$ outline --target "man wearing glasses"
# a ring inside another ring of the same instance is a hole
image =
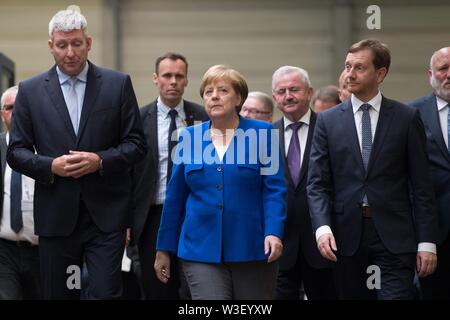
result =
[[[249,92],[248,96],[240,112],[240,115],[245,118],[254,119],[270,122],[272,122],[273,113],[274,105],[271,97],[266,94],[262,92],[257,91]]]

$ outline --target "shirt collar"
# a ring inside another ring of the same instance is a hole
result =
[[[69,80],[72,76],[66,74],[58,67],[60,66],[56,66],[56,71],[59,79],[59,83],[62,84],[63,84]],[[80,81],[81,81],[85,83],[87,80],[87,75],[89,68],[89,64],[87,61],[83,70],[75,77]]]
[[[446,101],[437,96],[436,95],[436,99],[438,111],[440,111],[446,107],[449,103]]]
[[[311,114],[311,110],[312,109],[308,108],[308,111],[300,118],[298,122],[302,122],[302,123],[307,125],[308,127],[310,123]],[[284,118],[284,127],[285,131],[286,129],[289,125],[293,123],[291,120],[289,120],[285,115]]]
[[[185,118],[184,105],[184,101],[182,98],[179,103],[175,108],[171,108],[163,103],[162,99],[159,96],[157,100],[157,104],[158,112],[160,112],[162,114],[164,119],[168,118],[169,116],[169,111],[173,109],[177,111],[180,118],[184,120]]]
[[[379,90],[377,94],[372,99],[367,102],[364,102],[359,99],[353,94],[351,96],[351,101],[353,109],[354,114],[358,111],[361,106],[361,105],[366,103],[371,105],[378,113],[380,112],[382,97],[381,93]]]

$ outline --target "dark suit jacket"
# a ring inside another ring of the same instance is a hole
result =
[[[312,228],[307,200],[306,189],[309,156],[313,134],[317,116],[315,112],[311,111],[311,116],[309,126],[308,135],[303,158],[300,175],[300,181],[297,187],[294,186],[288,168],[286,157],[284,157],[286,170],[285,171],[285,176],[288,188],[287,195],[287,216],[283,241],[283,252],[279,262],[279,266],[281,270],[291,268],[295,263],[297,259],[299,250],[301,249],[309,265],[315,268],[322,268],[330,266],[330,262],[323,258],[318,250],[314,234]],[[284,122],[283,118],[274,123],[274,127],[280,130],[280,145],[283,157],[285,153]]]
[[[149,212],[150,206],[155,204],[155,198],[157,191],[159,176],[159,161],[157,111],[157,100],[141,108],[140,113],[145,136],[149,146],[148,152],[144,159],[137,164],[134,169],[133,180],[134,185],[133,189],[134,207],[132,235],[132,239],[133,243],[137,243],[140,237]],[[208,117],[203,107],[195,103],[184,100],[184,109],[186,116],[186,123],[189,127],[198,121],[207,121]]]
[[[3,214],[4,189],[4,180],[6,164],[6,155],[7,149],[6,136],[6,132],[2,132],[1,134],[0,132],[0,158],[1,166],[0,193],[0,221],[1,221]]]
[[[442,134],[437,107],[436,96],[433,94],[420,98],[410,103],[410,106],[419,109],[422,119],[424,123],[427,140],[428,153],[430,162],[431,172],[436,197],[439,216],[439,242],[443,241],[447,236],[450,230],[450,212],[449,208],[450,204],[450,156]]]
[[[131,224],[132,190],[130,168],[146,154],[146,144],[139,116],[138,106],[129,76],[119,72],[98,67],[89,62],[86,88],[78,134],[75,135],[59,82],[55,66],[45,73],[24,81],[20,85],[13,112],[7,160],[11,168],[36,180],[34,201],[35,233],[42,236],[66,236],[72,233],[77,222],[80,199],[84,202],[95,224],[104,232],[113,232],[122,230]],[[54,158],[69,153],[69,150],[96,152],[103,160],[103,172],[94,172],[78,179],[52,176],[51,165]]]
[[[345,256],[352,256],[359,247],[362,229],[362,217],[360,205],[365,191],[371,208],[373,222],[380,238],[387,249],[394,254],[417,252],[417,242],[437,242],[437,218],[434,195],[429,172],[425,133],[419,112],[400,103],[383,97],[376,132],[366,174],[360,150],[351,102],[348,100],[329,110],[319,114],[316,125],[311,152],[307,192],[314,232],[321,225],[330,225],[337,241],[338,252]],[[414,201],[410,202],[409,183],[410,183]]]

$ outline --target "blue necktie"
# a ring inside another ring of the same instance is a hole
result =
[[[295,187],[298,185],[300,179],[301,153],[300,145],[298,137],[298,129],[302,126],[303,122],[296,122],[289,125],[292,131],[292,135],[289,146],[287,156],[288,167],[290,172],[290,174]]]
[[[176,122],[176,117],[179,113],[174,109],[169,110],[169,115],[171,119],[168,136],[168,156],[167,177],[167,183],[168,183],[171,177],[172,171],[172,164],[173,166],[172,157],[172,151],[175,146],[177,142],[177,139],[171,140],[173,132],[177,129]]]
[[[363,111],[362,120],[362,149],[361,151],[365,170],[367,171],[368,164],[372,147],[372,139],[371,122],[370,115],[369,111],[372,106],[368,104],[364,104],[359,108]],[[367,194],[364,194],[363,199],[363,205],[368,206],[369,203],[367,198]]]
[[[67,96],[67,100],[66,102],[71,120],[74,130],[74,131],[77,136],[78,130],[79,109],[78,106],[78,96],[76,90],[76,84],[78,80],[76,77],[73,77],[68,80],[68,82],[70,86]]]
[[[448,113],[447,122],[448,139],[447,142],[448,140],[448,151],[450,154],[450,104],[447,104]]]
[[[21,206],[22,200],[22,175],[16,171],[12,170],[11,179],[11,186],[10,190],[11,194],[10,199],[11,201],[10,206],[11,224],[11,228],[14,232],[18,233],[23,227],[22,210]]]

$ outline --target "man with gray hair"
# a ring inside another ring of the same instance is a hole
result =
[[[130,226],[132,207],[130,169],[146,154],[146,144],[142,129],[137,103],[130,77],[119,72],[99,67],[87,60],[93,39],[87,35],[87,23],[85,17],[77,10],[64,10],[57,13],[50,21],[48,47],[55,60],[55,65],[49,71],[20,83],[14,110],[7,159],[11,168],[36,180],[35,205],[35,232],[40,238],[40,260],[44,299],[80,299],[80,269],[85,258],[89,274],[89,293],[93,299],[118,299],[122,293],[121,262],[125,246],[126,228]]]
[[[248,94],[247,98],[244,103],[240,112],[240,115],[245,118],[255,119],[270,122],[272,122],[273,113],[274,105],[272,100],[270,96],[265,93],[258,91],[253,91]]]
[[[41,289],[39,273],[39,257],[38,238],[34,232],[33,207],[34,183],[32,179],[12,170],[6,162],[6,152],[9,139],[9,132],[11,125],[11,115],[19,88],[15,86],[6,90],[1,97],[1,116],[7,131],[0,133],[0,155],[2,171],[0,205],[0,300],[32,300],[41,299]]]
[[[419,98],[409,105],[418,108],[425,126],[427,141],[428,155],[431,168],[433,184],[436,194],[437,206],[439,217],[439,228],[437,248],[437,254],[439,258],[435,273],[427,277],[420,278],[420,283],[424,299],[435,299],[450,300],[450,212],[448,208],[450,201],[450,100],[450,47],[445,47],[433,53],[430,62],[430,68],[428,73],[430,84],[433,89],[433,93],[427,96]]]
[[[280,259],[277,286],[277,299],[301,299],[300,290],[302,286],[309,300],[335,299],[336,297],[330,263],[322,257],[316,247],[316,242],[313,234],[306,196],[306,187],[310,147],[316,120],[316,115],[309,107],[313,89],[307,71],[301,68],[290,66],[283,66],[275,71],[272,78],[272,93],[278,107],[285,116],[274,124],[274,127],[279,129],[282,152],[286,157],[286,178],[288,187],[287,202],[287,216],[283,241],[283,252]]]

